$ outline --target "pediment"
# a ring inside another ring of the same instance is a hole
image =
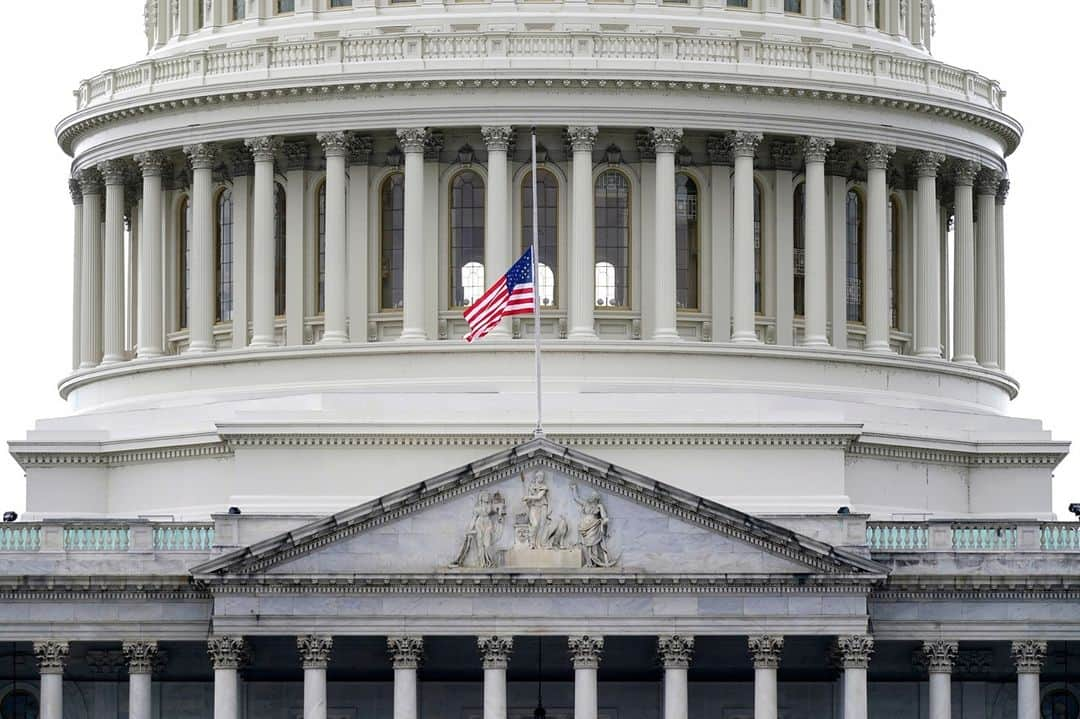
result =
[[[885,576],[884,568],[872,561],[545,440],[536,440],[206,563],[192,572],[203,580],[260,576],[266,580],[311,576],[326,577],[389,575],[430,576],[573,574],[624,576],[753,577],[791,575]]]

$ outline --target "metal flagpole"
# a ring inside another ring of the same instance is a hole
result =
[[[537,421],[533,436],[538,438],[544,436],[543,424],[541,342],[541,309],[538,246],[538,201],[537,148],[536,129],[534,125],[531,133],[532,155],[531,163],[532,171],[531,177],[532,191],[532,271],[534,287],[534,326]]]

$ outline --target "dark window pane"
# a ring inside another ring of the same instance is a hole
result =
[[[677,275],[676,300],[678,309],[699,309],[699,218],[698,189],[696,183],[689,175],[679,173],[676,177],[676,204],[675,208],[676,224],[676,269]]]
[[[477,173],[468,170],[455,175],[451,187],[450,224],[450,255],[451,261],[450,294],[450,307],[464,307],[479,297],[486,288],[484,272],[485,188],[483,180]]]
[[[178,235],[179,240],[178,253],[178,275],[179,281],[178,304],[178,328],[182,329],[187,328],[188,324],[190,297],[190,237],[192,218],[190,198],[185,197],[181,202],[179,213],[180,225]]]
[[[221,322],[231,321],[233,309],[233,204],[230,190],[225,190],[219,195],[216,222],[217,285],[216,290],[216,321]]]
[[[326,185],[325,180],[320,186],[317,197],[316,224],[317,246],[317,312],[321,313],[325,312],[325,282],[326,270],[325,266],[326,250]]]
[[[793,209],[794,269],[794,315],[799,316],[805,315],[805,185],[801,184],[795,189]]]
[[[630,254],[630,189],[629,182],[624,174],[616,170],[608,170],[598,177],[595,188],[595,224],[596,304],[601,307],[629,307]]]
[[[286,213],[287,209],[286,192],[280,184],[275,184],[274,230],[275,248],[275,315],[285,315],[286,303]]]
[[[862,198],[858,193],[849,190],[846,205],[846,249],[847,281],[846,285],[847,319],[852,322],[863,322],[864,250],[864,236]]]
[[[537,199],[538,235],[538,245],[539,283],[542,305],[546,307],[558,306],[558,184],[554,176],[546,170],[538,170]],[[528,173],[522,184],[522,251],[533,243],[533,199],[532,174]]]
[[[404,238],[404,175],[396,172],[383,182],[381,193],[380,270],[380,302],[382,310],[400,310],[403,306],[403,260]]]

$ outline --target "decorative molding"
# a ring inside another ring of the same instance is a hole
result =
[[[571,148],[573,152],[591,152],[594,148],[597,137],[599,133],[599,129],[595,126],[568,126],[566,133]]]
[[[867,169],[872,170],[883,171],[888,169],[890,159],[896,153],[896,148],[894,145],[879,143],[872,143],[864,146],[864,157]]]
[[[574,669],[598,669],[604,650],[604,638],[600,636],[578,635],[568,637],[568,648]]]
[[[158,151],[150,151],[136,154],[133,159],[144,177],[162,177],[165,171],[167,160],[165,153]]]
[[[1011,646],[1011,655],[1018,674],[1040,674],[1045,661],[1047,650],[1047,641],[1027,640],[1025,641],[1014,641]]]
[[[917,177],[922,177],[937,178],[939,170],[945,160],[945,156],[940,153],[925,151],[920,151],[914,154],[913,164]]]
[[[373,138],[369,135],[351,134],[350,139],[348,154],[350,165],[365,165],[369,164],[373,153]]]
[[[514,641],[512,636],[486,636],[477,638],[478,649],[482,657],[484,669],[507,669],[510,657],[512,653]]]
[[[733,157],[730,137],[726,135],[710,135],[707,139],[706,148],[710,163],[714,165],[729,166],[733,165]]]
[[[427,128],[407,128],[397,130],[397,136],[402,149],[406,153],[420,153],[424,152],[429,135]]]
[[[979,196],[990,196],[994,197],[996,203],[996,197],[999,191],[1000,184],[1002,177],[1001,173],[994,169],[986,167],[983,167],[976,176],[975,187],[976,194]]]
[[[1067,455],[1067,448],[1052,452],[1016,452],[1012,451],[992,452],[981,452],[958,449],[954,450],[904,444],[889,445],[860,439],[854,442],[848,450],[848,455],[884,459],[975,467],[976,466],[995,466],[1056,467]]]
[[[964,186],[969,187],[973,186],[980,167],[977,163],[967,160],[957,160],[953,165],[953,180],[956,186]]]
[[[844,669],[867,669],[874,650],[874,640],[872,636],[866,635],[839,636],[836,640],[836,645],[840,658],[841,664]]]
[[[924,642],[921,650],[929,673],[951,674],[959,651],[959,642],[938,640]]]
[[[296,643],[302,662],[302,669],[326,669],[329,663],[334,641],[332,636],[306,635],[297,637]]]
[[[1001,205],[1005,205],[1011,186],[1009,179],[1001,179],[996,195],[996,204]]]
[[[691,636],[670,635],[658,637],[658,653],[662,666],[666,669],[688,669],[692,660],[696,640]]]
[[[424,649],[424,641],[422,637],[410,636],[396,636],[387,638],[387,650],[394,669],[409,669],[416,670],[422,661]]]
[[[784,638],[780,636],[767,635],[749,636],[748,641],[748,648],[753,661],[754,669],[778,669],[784,645]]]
[[[771,142],[769,148],[770,157],[772,161],[773,168],[777,170],[794,171],[799,167],[798,157],[800,153],[800,143],[794,141],[784,140],[779,140]]]
[[[78,179],[74,177],[68,179],[68,186],[69,192],[73,205],[80,206],[83,204],[83,196],[82,187]]]
[[[942,673],[950,672],[955,675],[971,676],[976,675],[985,675],[991,673],[994,663],[993,651],[989,649],[962,649],[955,653],[951,663],[951,669],[941,669]],[[912,666],[919,671],[926,672],[931,671],[931,661],[925,650],[921,648],[912,652]],[[954,642],[927,641],[923,645],[934,644],[958,644]]]
[[[75,465],[117,466],[196,458],[217,458],[233,456],[233,449],[225,441],[204,444],[154,447],[142,449],[65,452],[51,451],[46,452],[24,451],[14,451],[13,455],[22,467],[45,467]]]
[[[208,654],[214,669],[239,669],[248,659],[249,654],[245,638],[236,636],[225,635],[208,638]]]
[[[152,674],[154,670],[159,648],[157,642],[147,641],[127,641],[122,644],[122,651],[126,661],[129,674]]]
[[[103,184],[101,175],[96,168],[88,168],[80,170],[77,177],[83,196],[94,195],[101,195],[103,188]]]
[[[655,152],[660,153],[674,153],[679,149],[683,139],[684,132],[681,128],[665,127],[653,127],[650,131],[650,135]]]
[[[218,154],[218,145],[211,143],[198,143],[184,146],[183,149],[184,154],[188,156],[192,170],[213,170]]]
[[[326,157],[344,157],[349,153],[351,141],[350,133],[338,131],[316,134],[316,140],[322,147]]]
[[[481,133],[488,151],[508,151],[513,137],[514,131],[512,127],[508,126],[485,126],[481,128]]]
[[[306,169],[310,151],[308,144],[305,142],[287,142],[283,144],[283,150],[286,162],[286,171],[302,171]]]
[[[261,137],[248,138],[244,140],[244,144],[250,151],[255,162],[273,162],[277,154],[283,146],[283,142],[280,137],[272,136],[259,136]]]
[[[735,158],[747,157],[754,158],[758,147],[763,140],[763,134],[759,133],[747,132],[740,131],[731,133],[728,136],[732,153]]]
[[[835,146],[835,140],[831,138],[817,137],[805,137],[800,142],[800,147],[806,163],[825,163],[828,157],[830,150]]]
[[[70,650],[69,643],[65,641],[45,641],[33,643],[33,650],[40,674],[55,674],[62,675],[68,660]]]

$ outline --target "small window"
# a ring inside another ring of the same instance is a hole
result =
[[[246,15],[246,0],[231,0],[231,15],[230,19],[233,21],[237,21],[245,19]]]
[[[847,6],[847,0],[832,0],[832,17],[836,20],[846,21],[848,17]]]
[[[177,296],[178,311],[177,316],[177,329],[185,329],[188,325],[190,300],[190,236],[192,220],[191,200],[185,196],[181,201],[179,209],[178,244],[177,252],[178,270],[177,276],[179,285]]]
[[[317,193],[316,222],[316,232],[317,244],[316,248],[317,282],[317,313],[325,313],[325,285],[326,269],[325,265],[326,255],[326,184],[324,180],[320,185]]]
[[[600,307],[616,305],[616,270],[614,265],[609,262],[597,262],[595,266],[595,285],[596,305]]]
[[[763,243],[762,239],[763,233],[763,217],[762,192],[759,185],[755,180],[754,185],[754,262],[755,314],[764,314],[764,270]]]
[[[557,306],[556,284],[554,268],[558,268],[558,184],[556,178],[547,170],[539,170],[537,187],[538,243],[538,258],[541,305],[545,307]],[[531,172],[522,181],[522,251],[532,243],[533,238],[532,225],[533,215],[532,206],[533,194],[532,189]]]
[[[275,315],[284,316],[286,309],[286,253],[287,203],[286,190],[279,184],[275,183],[274,226],[275,254]]]
[[[230,190],[224,190],[219,194],[216,217],[216,322],[227,322],[232,320],[233,308],[233,202]]]
[[[805,184],[799,184],[795,190],[793,208],[794,272],[794,281],[793,285],[794,293],[794,316],[805,316]]]
[[[381,189],[380,266],[380,309],[384,311],[389,310],[400,310],[403,306],[403,261],[404,239],[404,175],[396,172],[384,181]]]
[[[331,9],[342,8],[351,8],[353,4],[353,0],[330,0],[329,6]]]
[[[749,0],[727,0],[727,7],[744,8],[749,8]]]
[[[482,263],[475,261],[467,262],[462,268],[461,273],[460,285],[463,295],[463,304],[467,306],[478,300],[485,290],[485,269]]]
[[[595,255],[597,283],[597,307],[627,308],[630,304],[630,219],[631,207],[630,186],[626,175],[616,170],[608,170],[599,176],[595,185]]]
[[[803,0],[785,0],[784,7],[786,13],[799,14],[803,14]]]
[[[847,321],[852,322],[864,322],[864,256],[865,244],[862,196],[858,192],[848,191],[846,205],[846,261],[847,271],[846,291]]]
[[[275,14],[285,14],[294,12],[295,8],[295,0],[275,0]]]
[[[876,0],[875,5],[875,25],[880,30],[885,30],[885,7],[884,9],[885,0]]]
[[[901,291],[902,282],[901,273],[900,245],[901,237],[901,219],[899,202],[894,198],[890,198],[888,205],[887,218],[887,237],[889,250],[888,257],[890,328],[899,329],[899,310],[902,298]]]
[[[676,205],[675,209],[676,221],[676,301],[678,309],[691,310],[699,308],[699,200],[697,184],[688,174],[681,173],[676,176]]]
[[[451,260],[450,307],[466,307],[484,292],[483,284],[485,224],[485,184],[480,175],[470,169],[457,174],[451,182],[450,191],[450,256]]]

